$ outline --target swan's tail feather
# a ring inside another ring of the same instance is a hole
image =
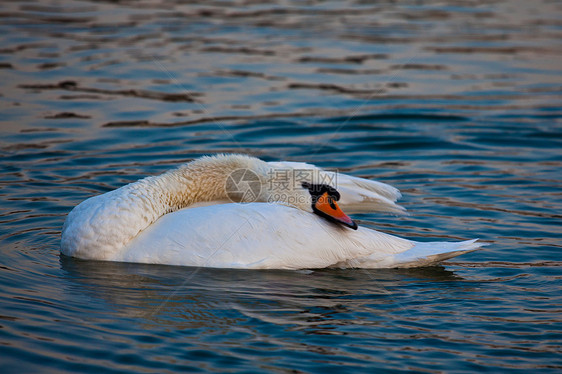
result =
[[[473,239],[460,242],[413,242],[415,243],[414,247],[404,252],[395,255],[393,259],[394,263],[392,267],[406,268],[432,265],[457,256],[474,251],[485,245],[484,243],[477,242],[478,239]]]
[[[387,252],[383,253],[376,251],[368,256],[355,258],[334,264],[332,267],[339,268],[364,268],[368,269],[383,268],[404,268],[419,267],[433,265],[450,258],[474,251],[487,244],[479,243],[476,239],[459,242],[421,242],[409,241],[401,239],[410,243],[411,247],[408,249],[399,253],[391,254]]]

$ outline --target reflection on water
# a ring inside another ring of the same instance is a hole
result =
[[[141,264],[107,263],[74,259],[61,256],[61,267],[74,282],[75,290],[111,305],[118,313],[129,316],[134,315],[140,318],[157,321],[179,308],[190,315],[205,316],[220,310],[232,310],[245,314],[253,308],[257,314],[266,303],[267,308],[263,311],[267,313],[271,310],[284,310],[288,312],[307,307],[312,297],[316,307],[327,309],[342,308],[342,299],[348,299],[346,306],[351,307],[349,302],[361,295],[365,295],[372,308],[378,301],[369,298],[374,295],[392,299],[393,293],[389,290],[414,281],[454,282],[463,279],[442,267],[433,267],[398,271],[392,270],[361,270],[350,274],[344,271],[328,269],[320,271],[253,271],[162,266],[146,266]],[[206,321],[191,318],[184,321],[186,327],[195,324],[210,327],[217,322],[214,318]],[[334,284],[334,278],[340,281]]]
[[[224,365],[246,365],[247,356],[270,359],[265,368],[296,364],[305,369],[313,369],[318,362],[307,362],[312,356],[320,355],[325,363],[359,365],[367,361],[392,366],[397,349],[422,355],[402,355],[402,365],[414,364],[419,368],[430,368],[441,355],[465,356],[468,360],[483,363],[494,358],[496,349],[511,350],[522,360],[533,355],[553,352],[554,334],[551,324],[559,322],[548,306],[535,303],[534,311],[544,313],[541,319],[529,318],[529,312],[521,309],[520,298],[529,298],[529,273],[504,274],[494,278],[478,280],[466,279],[442,267],[395,270],[359,271],[326,270],[307,272],[279,271],[255,271],[191,268],[82,261],[63,257],[61,263],[65,276],[72,280],[70,293],[85,294],[96,307],[91,314],[92,321],[113,330],[139,351],[145,350],[145,339],[150,340],[150,347],[157,352],[166,352],[178,344],[190,359],[202,354],[211,355],[213,360],[234,355],[236,359]],[[534,339],[541,335],[541,344],[522,350],[508,339]],[[436,340],[448,348],[433,347],[434,359],[424,355]],[[505,305],[504,294],[506,286],[510,288],[510,305]],[[134,325],[123,328],[123,321],[128,321]],[[151,331],[150,339],[139,331]],[[459,309],[457,304],[460,299],[465,307]],[[222,364],[219,360],[214,366],[219,370]],[[496,331],[492,340],[488,331]],[[391,345],[381,348],[383,342]]]
[[[111,1],[29,1],[0,3],[0,199],[0,336],[3,371],[190,371],[299,371],[303,372],[397,370],[430,371],[560,371],[562,365],[558,351],[561,333],[560,240],[562,166],[561,75],[561,5],[552,1],[337,2]],[[411,216],[399,218],[372,214],[357,215],[360,224],[416,240],[480,238],[491,245],[438,267],[405,270],[284,272],[220,270],[77,261],[59,256],[60,229],[68,211],[85,198],[167,169],[201,155],[216,152],[245,152],[270,160],[306,161],[354,175],[382,180],[398,187]]]

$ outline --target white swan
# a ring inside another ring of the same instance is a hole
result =
[[[107,193],[87,199],[69,213],[62,230],[61,252],[66,255],[86,259],[193,266],[259,269],[291,269],[337,267],[379,268],[423,266],[478,249],[482,245],[474,240],[459,242],[415,242],[358,226],[346,213],[381,211],[401,213],[405,210],[394,202],[401,196],[397,189],[386,184],[324,170],[309,164],[289,162],[265,162],[256,158],[242,155],[218,155],[197,159],[161,175],[143,179]]]

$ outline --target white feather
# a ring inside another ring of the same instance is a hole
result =
[[[250,203],[248,204],[226,204],[184,209],[165,215],[141,233],[110,260],[119,261],[229,268],[282,269],[323,268],[353,258],[367,256],[375,252],[383,256],[395,255],[414,246],[412,242],[362,227],[354,230],[331,223],[316,215],[283,205],[263,203]]]

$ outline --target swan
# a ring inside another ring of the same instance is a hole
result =
[[[456,242],[417,242],[358,226],[348,214],[379,211],[400,214],[406,210],[395,203],[401,195],[398,189],[383,183],[322,169],[310,164],[295,162],[266,162],[252,156],[233,154],[221,154],[201,157],[162,174],[148,177],[106,193],[89,198],[78,205],[69,213],[63,226],[61,238],[61,254],[82,259],[223,268],[266,269],[306,269],[331,267],[346,268],[384,268],[425,266],[477,249],[483,245],[475,240]]]

